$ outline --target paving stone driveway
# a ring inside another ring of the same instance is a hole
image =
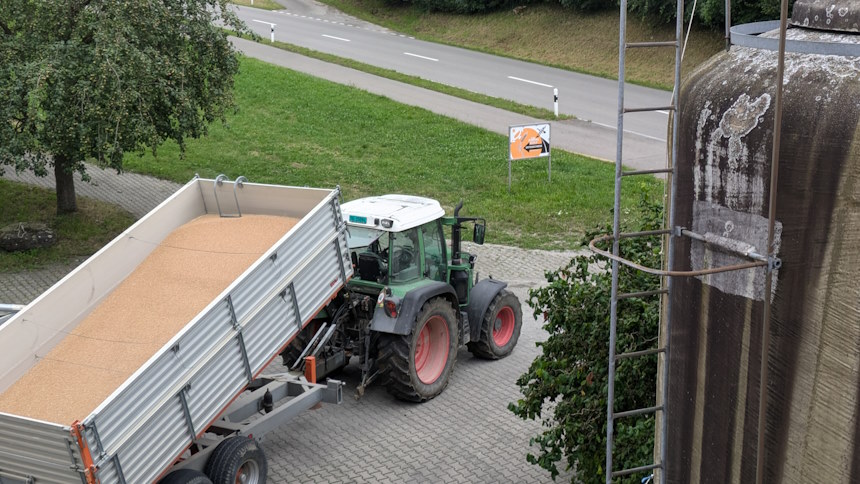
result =
[[[539,352],[534,344],[547,337],[526,304],[528,290],[543,283],[543,271],[556,268],[567,262],[576,253],[527,250],[494,245],[467,247],[478,256],[477,267],[481,275],[509,281],[510,287],[522,302],[524,311],[523,326],[518,346],[509,357],[498,361],[474,359],[466,349],[460,350],[455,371],[446,390],[436,398],[420,405],[394,400],[382,387],[371,386],[360,400],[352,396],[360,378],[356,367],[347,367],[338,377],[346,383],[343,405],[325,405],[320,409],[307,412],[267,436],[263,444],[269,459],[269,482],[330,483],[537,483],[552,482],[547,472],[526,462],[530,438],[541,431],[540,423],[517,419],[506,406],[521,396],[515,382]],[[180,186],[173,183],[128,173],[123,174],[91,168],[92,183],[76,182],[78,194],[117,203],[139,217],[153,208]],[[0,274],[0,303],[25,304],[59,280],[77,264],[71,264],[26,273]],[[39,179],[27,174],[17,175],[6,170],[5,179],[53,187],[52,177]],[[569,481],[570,475],[561,475],[557,482]],[[273,371],[283,371],[279,365],[273,364]]]

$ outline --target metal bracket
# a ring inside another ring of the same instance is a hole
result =
[[[186,394],[190,388],[190,384],[184,387],[179,391],[178,395],[180,399],[181,404],[186,423],[191,434],[192,441],[196,442],[197,439],[195,430],[187,401]]]
[[[241,326],[238,321],[232,301],[231,295],[228,295],[225,300],[228,306],[229,311],[232,325],[233,329],[237,331],[237,332],[241,332]]]
[[[782,262],[780,258],[774,256],[770,256],[767,260],[768,265],[767,266],[767,271],[772,272],[781,268],[782,266]]]
[[[93,421],[87,426],[92,430],[93,436],[95,440],[96,445],[96,449],[99,455],[99,459],[103,459],[107,455],[103,445],[100,438],[94,418]]]
[[[120,484],[128,484],[124,476],[124,473],[121,466],[118,453],[113,456],[112,460],[114,464],[116,471],[117,476],[119,480]]]

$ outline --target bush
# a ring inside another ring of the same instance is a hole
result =
[[[571,482],[597,483],[604,482],[607,395],[611,276],[606,260],[593,255],[575,257],[566,267],[546,274],[547,286],[531,291],[529,303],[536,317],[543,315],[549,338],[538,345],[543,351],[517,381],[524,397],[508,408],[522,419],[541,419],[546,431],[531,439],[531,444],[539,447],[539,452],[527,454],[527,460],[549,471],[554,479],[560,473],[556,464],[565,459],[567,469],[577,470]],[[618,334],[617,353],[656,348],[659,319],[659,299],[653,296],[645,299],[630,298],[619,301],[617,326]],[[616,412],[655,405],[657,364],[654,356],[624,360],[616,366]],[[653,463],[654,416],[615,420],[614,470]],[[624,256],[649,267],[658,267],[661,260],[659,237],[625,239],[621,249]],[[659,278],[622,266],[619,275],[619,292],[637,292],[659,288]],[[643,198],[639,205],[642,222],[635,230],[655,230],[662,226],[662,209]],[[630,477],[630,482],[639,482],[643,475]]]

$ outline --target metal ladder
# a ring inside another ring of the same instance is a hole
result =
[[[614,478],[656,469],[662,469],[665,456],[666,419],[662,418],[660,434],[661,448],[655,463],[627,469],[613,470],[614,424],[617,419],[661,412],[665,415],[668,389],[668,364],[664,363],[661,388],[655,406],[615,412],[615,385],[616,363],[621,359],[663,354],[664,361],[668,362],[669,351],[668,334],[658,336],[658,342],[662,341],[663,345],[653,349],[622,354],[616,354],[618,307],[619,300],[634,297],[654,297],[671,292],[671,278],[661,284],[661,289],[639,293],[619,293],[619,243],[622,238],[661,234],[665,231],[622,234],[620,228],[622,178],[641,175],[666,174],[671,187],[668,194],[670,212],[674,212],[675,179],[672,175],[678,148],[678,118],[681,58],[681,47],[684,12],[684,0],[676,0],[676,31],[674,40],[653,42],[626,42],[627,18],[627,0],[620,0],[618,95],[617,139],[612,244],[612,262],[608,388],[607,408],[606,483],[611,484]],[[675,48],[674,93],[671,106],[641,107],[627,107],[624,102],[626,67],[626,50],[637,48]],[[669,111],[672,115],[673,125],[671,145],[671,168],[627,171],[622,170],[624,129],[624,118],[627,113]],[[669,213],[670,227],[674,226],[674,213]],[[673,253],[670,247],[668,253],[671,259]],[[669,267],[673,267],[670,259]]]
[[[676,225],[675,215],[677,180],[674,174],[677,168],[678,148],[680,81],[684,11],[684,0],[676,0],[676,32],[674,40],[668,41],[627,43],[626,38],[627,0],[620,0],[618,100],[617,140],[613,221],[613,234],[593,239],[589,245],[591,250],[612,260],[609,357],[608,363],[607,430],[605,476],[607,484],[611,484],[615,478],[659,469],[664,472],[667,453],[667,428],[670,348],[669,341],[672,321],[671,304],[666,304],[658,340],[663,346],[641,351],[616,354],[618,303],[621,299],[661,296],[671,300],[674,278],[695,276],[766,267],[765,301],[770,301],[772,271],[780,268],[782,262],[772,252],[779,159],[779,136],[781,120],[781,105],[787,7],[787,0],[781,0],[781,24],[777,91],[774,142],[770,184],[768,248],[762,254],[749,250],[751,246],[743,242],[724,238],[717,240]],[[655,48],[675,47],[675,64],[673,97],[671,106],[627,108],[624,103],[626,49]],[[624,171],[622,167],[624,114],[649,111],[670,111],[673,121],[671,147],[670,168]],[[667,174],[667,199],[670,206],[664,230],[624,233],[620,231],[621,186],[624,176]],[[615,411],[615,386],[616,364],[619,360],[655,355],[662,355],[663,361],[659,392],[654,406],[622,411]],[[614,426],[615,420],[627,417],[660,413],[660,427],[654,431],[659,437],[660,447],[652,464],[618,470],[613,469]],[[686,237],[712,245],[750,261],[743,263],[691,271],[675,271],[674,241],[680,237]],[[663,235],[666,259],[665,270],[645,267],[623,258],[619,253],[619,243],[623,238]],[[619,263],[662,278],[661,289],[635,293],[619,293]],[[757,481],[762,483],[764,411],[766,407],[766,386],[762,385],[760,397]],[[763,382],[767,381],[767,353],[770,304],[765,303],[763,326],[761,373]],[[730,0],[726,0],[726,50],[730,47]],[[612,241],[612,253],[596,248],[596,243]]]

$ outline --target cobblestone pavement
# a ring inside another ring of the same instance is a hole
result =
[[[460,350],[455,371],[446,390],[436,398],[420,405],[394,400],[381,386],[371,386],[360,400],[353,397],[360,376],[357,367],[347,367],[338,376],[345,384],[343,405],[327,405],[305,413],[265,437],[264,447],[269,459],[270,482],[357,483],[535,483],[552,482],[547,472],[525,461],[530,439],[541,431],[540,422],[520,420],[506,406],[520,397],[516,381],[540,352],[535,343],[545,339],[546,334],[527,306],[528,289],[542,285],[544,271],[562,266],[577,253],[527,250],[489,244],[482,246],[469,245],[466,249],[477,255],[477,268],[481,275],[506,280],[523,305],[523,326],[518,346],[509,357],[494,362],[474,358],[465,348]],[[92,183],[76,182],[78,194],[117,203],[138,217],[145,214],[178,188],[177,184],[128,173],[123,174],[91,168]],[[19,274],[0,274],[0,302],[25,304],[59,280],[77,264],[70,264]],[[27,174],[16,175],[7,171],[5,179],[54,186],[52,177],[39,179]],[[571,477],[563,474],[557,480],[562,483]],[[284,371],[279,365],[273,364],[273,371]]]

